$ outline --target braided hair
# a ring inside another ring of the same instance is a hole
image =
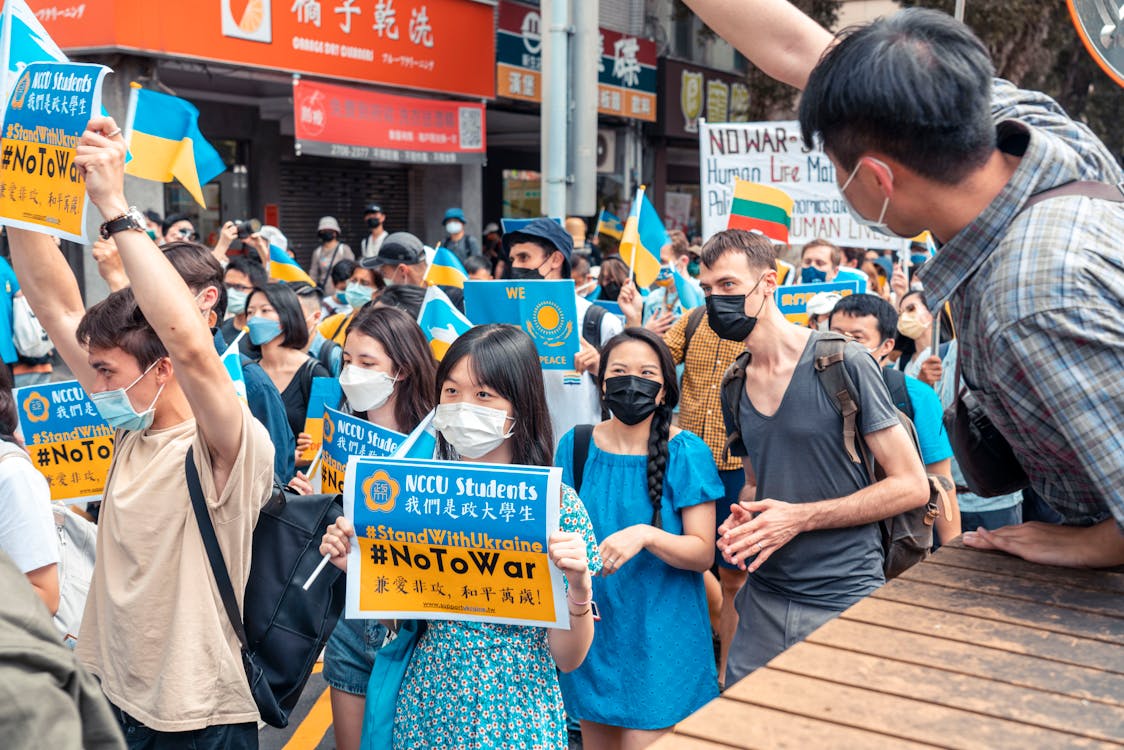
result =
[[[656,407],[651,419],[648,443],[648,495],[653,511],[651,526],[663,529],[661,512],[664,481],[669,453],[668,445],[673,411],[679,400],[679,388],[675,365],[671,353],[663,339],[647,329],[634,327],[628,328],[605,343],[602,349],[597,380],[598,388],[602,392],[610,355],[614,348],[631,340],[646,344],[656,353],[660,366],[664,397],[662,403]]]

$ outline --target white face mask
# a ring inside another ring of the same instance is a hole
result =
[[[890,237],[897,237],[884,222],[885,215],[890,201],[889,195],[885,198],[877,220],[868,219],[859,214],[845,194],[846,190],[854,179],[862,165],[861,159],[856,165],[844,184],[839,188],[841,196],[853,220],[857,223],[871,230]],[[888,171],[892,180],[893,176],[889,166],[877,160],[870,158]]]
[[[463,403],[441,404],[436,407],[433,425],[461,456],[472,459],[480,458],[501,445],[505,440],[513,435],[514,430],[504,431],[508,419],[506,411],[462,402]]]
[[[464,229],[464,224],[458,221],[450,221],[445,224],[446,230],[449,235],[454,235],[460,232]]]
[[[343,369],[338,381],[351,408],[358,412],[365,412],[383,406],[393,392],[397,377],[392,377],[381,371],[360,368],[348,363]]]

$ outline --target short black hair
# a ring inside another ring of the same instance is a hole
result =
[[[265,287],[268,282],[268,276],[264,268],[260,262],[247,256],[235,256],[229,260],[224,271],[224,279],[225,277],[225,272],[232,270],[242,273],[248,277],[251,286],[259,288]]]
[[[470,275],[478,271],[484,270],[491,271],[492,267],[490,261],[482,256],[477,255],[473,255],[466,258],[463,264],[466,272]]]
[[[304,313],[296,293],[286,282],[275,282],[254,289],[247,298],[247,308],[254,295],[263,294],[277,313],[282,331],[281,346],[294,349],[301,349],[308,343],[309,333]]]
[[[845,314],[854,317],[864,317],[871,316],[876,318],[880,344],[896,337],[898,315],[891,304],[880,297],[870,294],[851,294],[842,298],[835,306],[829,318],[829,326],[836,314]]]
[[[182,221],[190,221],[194,226],[194,217],[180,213],[176,213],[166,216],[161,224],[161,234],[166,235],[169,230],[176,223]]]
[[[800,101],[799,118],[805,146],[812,149],[818,137],[845,170],[852,171],[862,154],[871,151],[883,152],[924,177],[954,185],[985,162],[995,148],[996,136],[991,114],[991,90],[995,70],[985,45],[967,27],[944,13],[912,7],[861,26],[846,28],[812,71]]]
[[[334,264],[330,270],[329,275],[332,282],[336,286],[349,280],[357,265],[354,261],[347,259],[343,259]]]

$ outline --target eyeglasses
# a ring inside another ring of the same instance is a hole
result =
[[[226,288],[230,290],[248,293],[252,292],[254,288],[253,286],[240,284],[225,284]]]
[[[198,233],[191,229],[181,229],[176,233],[180,236],[185,240],[193,241],[197,241],[199,237]]]

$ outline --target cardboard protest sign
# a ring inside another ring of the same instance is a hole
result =
[[[350,552],[348,581],[346,617],[354,618],[404,618],[441,619],[566,628],[570,627],[561,572],[548,561],[548,536],[559,528],[561,469],[555,468],[419,460],[352,457],[348,465],[344,496],[345,513],[356,529],[357,541]]]
[[[776,289],[775,296],[778,307],[788,321],[801,325],[807,325],[808,317],[806,306],[809,299],[816,294],[822,292],[835,292],[842,296],[865,293],[865,285],[856,280],[803,284],[792,286],[781,286]]]
[[[320,450],[322,445],[324,429],[323,420],[325,409],[339,406],[344,398],[338,379],[331,377],[318,377],[313,379],[312,383],[304,428],[304,432],[310,435],[312,439],[311,446],[299,455],[298,463],[307,464],[312,461]]]
[[[710,123],[700,120],[699,133],[700,163],[700,203],[704,241],[727,227],[733,202],[736,179],[781,188],[794,200],[788,243],[799,246],[819,237],[844,246],[901,249],[905,241],[875,232],[854,221],[838,188],[846,178],[846,174],[837,179],[835,167],[820,146],[810,151],[803,147],[798,121],[738,123]]]
[[[530,335],[536,346],[543,369],[573,370],[575,356],[580,348],[580,333],[576,304],[575,286],[573,280],[536,281],[468,281],[464,285],[465,309],[467,317],[476,325],[492,323],[505,323],[517,325]]]
[[[19,419],[26,446],[34,465],[47,480],[53,501],[72,503],[99,500],[102,494],[112,458],[115,431],[106,424],[80,384],[76,380],[23,387],[14,391]]]
[[[88,206],[84,179],[74,162],[78,142],[92,115],[101,112],[101,85],[108,68],[91,63],[30,63],[19,76],[6,107],[0,147],[0,224],[42,232],[64,239],[86,243],[84,231]]]

